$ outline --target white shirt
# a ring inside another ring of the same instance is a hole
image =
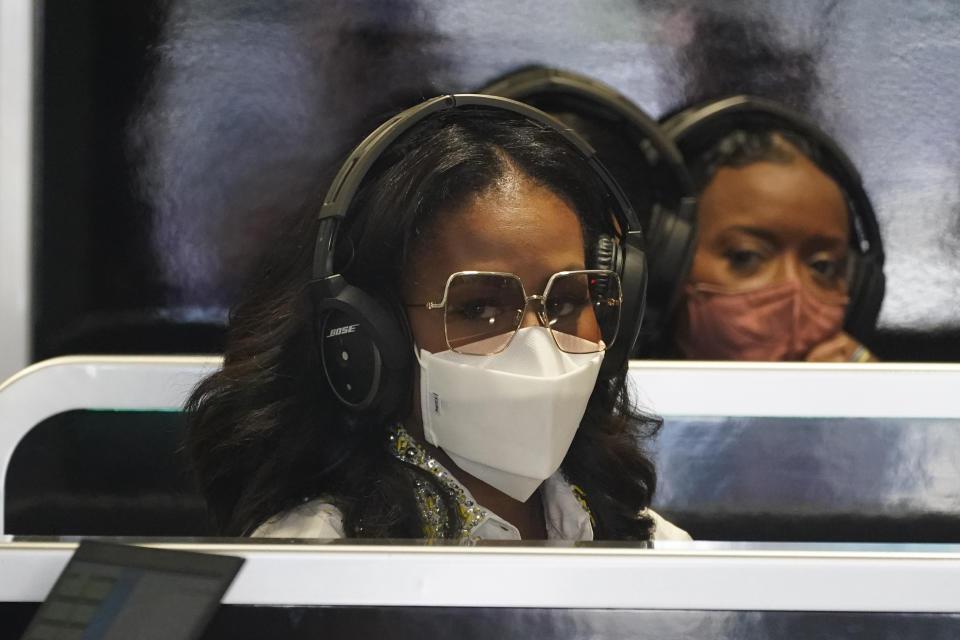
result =
[[[573,487],[558,471],[545,481],[540,487],[548,540],[589,541],[595,539],[590,512],[577,496]],[[343,515],[337,507],[323,499],[313,499],[268,519],[253,532],[252,537],[283,538],[344,538]],[[469,540],[521,540],[520,532],[516,527],[485,507],[479,506],[480,517],[471,522],[467,535]],[[671,523],[652,510],[648,508],[644,513],[654,520],[653,540],[692,540],[687,532]],[[433,458],[426,457],[424,464],[416,465],[439,475],[445,474],[460,489],[468,504],[477,504],[471,494],[452,474]]]

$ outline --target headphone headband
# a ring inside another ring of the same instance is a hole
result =
[[[469,106],[486,107],[509,111],[535,121],[558,133],[581,153],[604,183],[608,191],[617,201],[615,212],[624,235],[641,234],[639,220],[619,186],[599,160],[593,147],[571,129],[537,108],[509,98],[479,94],[451,94],[433,98],[405,110],[386,121],[366,137],[350,154],[335,176],[327,192],[317,217],[321,223],[314,252],[313,279],[318,280],[334,274],[333,262],[334,242],[339,220],[345,218],[349,207],[367,174],[386,149],[406,132],[423,120],[440,111]]]
[[[652,145],[652,150],[645,150],[649,164],[664,163],[677,183],[681,197],[693,195],[695,188],[686,168],[682,154],[662,131],[659,125],[631,100],[608,85],[582,74],[559,69],[538,67],[514,73],[484,88],[482,92],[531,103],[544,110],[551,111],[554,101],[557,106],[569,107],[572,112],[589,111],[600,114],[629,132],[639,132],[648,145]]]
[[[655,121],[632,101],[608,85],[579,73],[554,68],[536,67],[512,73],[480,91],[523,101],[558,117],[573,116],[573,128],[583,127],[580,135],[593,136],[592,142],[599,148],[598,155],[643,210],[638,212],[644,221],[645,249],[648,256],[648,287],[645,319],[639,342],[640,351],[656,340],[679,298],[678,280],[685,280],[695,251],[697,232],[695,186],[680,152]]]
[[[832,177],[836,180],[850,202],[852,225],[856,233],[860,252],[883,264],[884,256],[878,223],[869,199],[863,187],[860,174],[851,160],[835,141],[810,118],[775,101],[754,96],[738,95],[717,100],[701,106],[686,109],[669,118],[663,125],[663,129],[688,161],[739,127],[750,132],[762,129],[783,130],[796,134],[816,148]]]

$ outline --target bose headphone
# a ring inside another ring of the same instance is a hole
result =
[[[624,298],[618,337],[605,354],[600,374],[618,371],[623,366],[636,339],[643,313],[647,275],[642,233],[636,215],[617,184],[597,159],[594,149],[573,132],[540,110],[506,98],[472,94],[460,94],[436,97],[401,112],[370,133],[351,153],[334,178],[318,214],[319,223],[313,259],[311,293],[314,305],[314,331],[325,379],[333,393],[345,409],[357,415],[397,417],[409,400],[413,352],[405,321],[389,306],[346,280],[335,268],[334,257],[340,224],[349,213],[352,201],[370,169],[393,142],[419,122],[446,110],[468,107],[499,109],[517,114],[539,123],[558,133],[581,154],[606,187],[608,200],[620,229],[619,241],[601,240],[604,244],[613,245],[610,255],[602,257],[621,278]]]
[[[649,280],[645,316],[638,348],[653,342],[672,312],[681,290],[676,283],[686,281],[696,248],[697,230],[695,188],[679,150],[663,133],[658,124],[633,102],[609,86],[582,74],[558,69],[535,67],[511,74],[482,89],[480,93],[502,96],[527,103],[565,122],[567,114],[587,121],[591,129],[605,131],[618,138],[616,145],[634,148],[636,154],[627,167],[606,156],[604,147],[585,130],[578,130],[598,151],[599,156],[627,193],[631,193],[630,184],[645,180],[644,187],[653,196],[652,211],[640,211],[637,201],[630,202],[640,215],[649,213],[644,229],[648,259]]]
[[[885,278],[883,272],[884,254],[877,220],[858,171],[839,145],[810,119],[772,100],[740,95],[722,99],[684,110],[666,120],[662,125],[664,133],[674,142],[688,163],[715,145],[721,139],[737,130],[752,131],[780,130],[797,135],[816,151],[818,164],[838,185],[845,196],[850,219],[852,256],[848,276],[848,294],[850,298],[844,325],[847,331],[858,337],[868,336],[875,327],[885,289]]]

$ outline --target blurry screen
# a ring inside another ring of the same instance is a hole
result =
[[[214,335],[167,304],[168,286],[159,276],[150,242],[152,207],[138,187],[136,157],[130,143],[129,128],[153,71],[154,51],[165,15],[163,1],[82,0],[78,2],[39,2],[37,12],[39,17],[36,131],[34,313],[34,359],[79,352],[183,351],[216,349]]]
[[[960,542],[960,510],[957,499],[960,476],[960,419],[753,417],[667,417],[654,445],[658,484],[653,507],[699,540],[836,541],[859,542]]]
[[[40,2],[36,148],[35,358],[78,352],[211,352],[220,350],[227,311],[277,233],[352,143],[392,111],[439,92],[468,91],[523,65],[545,64],[590,74],[620,90],[656,118],[692,102],[735,91],[771,97],[812,115],[846,149],[860,169],[878,213],[887,250],[888,288],[875,350],[894,360],[960,360],[959,262],[960,148],[948,142],[960,136],[957,32],[960,16],[948,3],[738,1],[718,3],[709,0],[591,4],[549,1],[452,3],[435,0],[357,0],[272,2],[184,0]]]

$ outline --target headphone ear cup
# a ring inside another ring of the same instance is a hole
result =
[[[852,262],[848,282],[848,293],[850,300],[847,309],[844,325],[845,330],[855,337],[862,340],[868,338],[874,330],[876,325],[885,292],[885,277],[881,267],[869,256],[854,254],[851,258]]]
[[[615,375],[624,367],[632,351],[639,333],[645,306],[647,282],[647,271],[645,254],[642,248],[642,236],[638,233],[626,236],[621,242],[607,235],[601,235],[595,246],[595,268],[611,270],[618,274],[621,280],[623,301],[621,307],[620,327],[614,344],[605,353],[600,372],[601,376]]]
[[[673,312],[687,278],[697,246],[698,228],[696,217],[696,198],[682,197],[677,211],[668,210],[658,206],[651,217],[650,230],[646,233],[648,253],[655,258],[648,264],[649,274],[649,286],[644,329],[641,335],[639,348],[656,340],[658,335]]]
[[[346,410],[357,415],[399,420],[408,408],[409,396],[411,349],[406,333],[391,311],[378,301],[361,290],[346,283],[341,276],[333,276],[339,279],[336,293],[333,297],[323,296],[316,301],[316,320],[315,333],[324,379],[332,393]],[[329,290],[329,283],[325,283],[324,289]]]
[[[616,240],[612,237],[606,234],[600,234],[596,242],[594,249],[594,265],[592,268],[612,271],[618,274],[622,279],[622,272],[619,258],[620,256]],[[605,282],[598,282],[595,286],[594,290],[597,294],[604,295],[609,295]]]
[[[594,247],[594,264],[593,268],[598,269],[610,270],[616,272],[620,275],[619,254],[616,240],[612,237],[606,234],[600,234]]]

